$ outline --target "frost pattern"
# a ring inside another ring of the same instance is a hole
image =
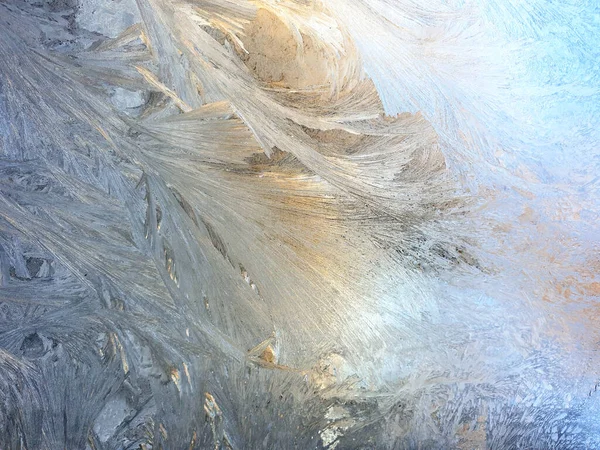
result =
[[[380,0],[189,0],[0,0],[0,447],[10,449],[255,449],[260,448],[397,449],[587,449],[600,447],[598,384],[598,222],[600,9],[591,2],[484,0],[415,2]]]

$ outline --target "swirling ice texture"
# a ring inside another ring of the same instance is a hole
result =
[[[595,448],[600,446],[598,379],[598,180],[598,8],[591,2],[507,2],[276,1],[59,0],[31,2],[0,1],[0,312],[0,443],[2,448],[167,448]]]

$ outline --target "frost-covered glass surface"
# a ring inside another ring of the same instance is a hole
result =
[[[599,340],[600,290],[598,246],[600,109],[600,10],[594,1],[443,0],[0,0],[0,448],[12,449],[548,449],[600,449]]]

